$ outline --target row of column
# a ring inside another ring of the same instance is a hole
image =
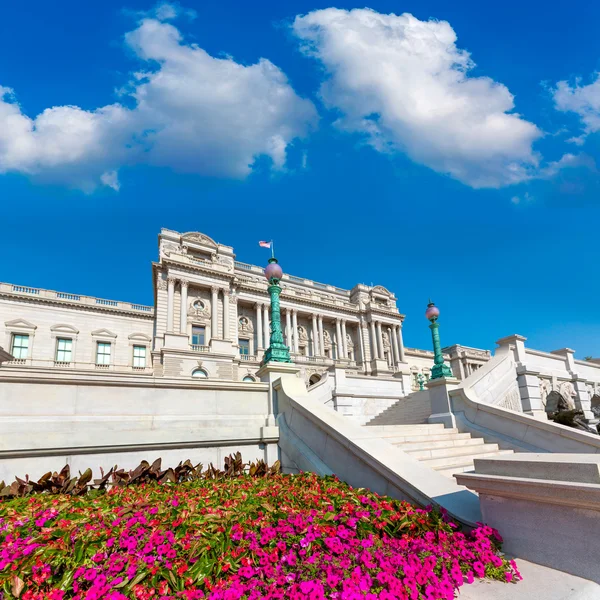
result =
[[[383,324],[379,321],[373,319],[370,323],[371,333],[371,357],[375,359],[385,359],[383,339],[383,327],[386,327],[393,355],[393,365],[405,361],[403,339],[400,325]],[[175,285],[179,280],[181,295],[181,305],[179,329],[180,334],[187,334],[187,302],[189,281],[169,276],[167,280],[168,287],[167,318],[167,332],[174,332],[174,303]],[[223,304],[223,327],[224,337],[227,338],[230,332],[230,291],[216,286],[211,286],[211,338],[218,337],[218,306],[219,292],[222,292]],[[270,335],[269,304],[265,303],[256,303],[257,340],[258,348],[265,349],[269,347]],[[285,313],[286,322],[285,329],[286,343],[292,352],[299,353],[298,310],[286,308]],[[325,351],[323,316],[312,314],[311,347],[314,356],[323,356]],[[336,326],[335,330],[337,358],[348,358],[347,329],[347,321],[342,318],[335,319]],[[358,324],[358,334],[361,357],[365,360],[365,352],[362,334],[362,327]]]
[[[396,365],[401,362],[405,362],[403,339],[400,325],[395,325],[383,324],[387,329],[388,336],[393,354],[393,364]],[[377,359],[385,359],[385,354],[383,340],[382,321],[370,321],[371,333],[371,340],[372,358]]]
[[[171,333],[175,333],[174,314],[174,307],[175,285],[179,280],[180,286],[180,314],[179,333],[183,334],[187,334],[187,316],[188,294],[189,281],[184,279],[180,279],[170,276],[167,279],[167,332]],[[230,316],[229,312],[230,292],[217,286],[211,286],[211,337],[215,339],[218,335],[218,300],[219,292],[222,291],[223,303],[223,330],[225,339],[229,335],[230,329]]]

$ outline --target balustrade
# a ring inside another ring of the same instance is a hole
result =
[[[204,353],[210,353],[211,349],[210,346],[205,345],[201,345],[191,344],[190,347],[192,351]]]

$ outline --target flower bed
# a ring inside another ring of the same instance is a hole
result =
[[[202,479],[177,484],[153,482],[89,492],[81,496],[39,494],[0,501],[0,600],[16,597],[24,600],[101,599],[207,598],[213,600],[276,598],[311,600],[333,598],[341,600],[452,599],[461,584],[483,576],[509,581],[520,578],[514,562],[505,560],[498,551],[499,535],[483,525],[466,536],[441,514],[379,496],[364,489],[353,489],[333,477],[321,478],[309,473],[293,476],[270,474],[266,477],[239,476],[235,478]]]

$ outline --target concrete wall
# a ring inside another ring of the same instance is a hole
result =
[[[220,465],[223,457],[237,450],[241,451],[244,460],[267,459],[267,449],[277,442],[276,430],[269,430],[267,438],[263,435],[268,409],[268,386],[261,383],[247,383],[167,380],[148,377],[115,378],[114,386],[106,382],[106,374],[100,379],[82,376],[77,380],[57,381],[55,373],[46,381],[39,372],[25,380],[17,369],[10,370],[3,367],[0,372],[0,480],[11,480],[26,473],[35,478],[50,470],[59,470],[66,462],[76,469],[92,467],[96,475],[100,466],[107,468],[116,464],[125,468],[135,467],[141,459],[151,460],[161,455],[164,465],[171,465],[188,458],[195,462],[213,462]]]

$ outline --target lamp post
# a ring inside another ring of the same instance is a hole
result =
[[[431,379],[436,379],[448,377],[452,377],[453,375],[449,366],[444,363],[439,333],[439,324],[437,321],[440,312],[433,302],[430,301],[427,307],[425,314],[426,317],[431,323],[429,327],[431,329],[434,353],[434,366],[431,372]]]
[[[271,312],[271,320],[270,343],[269,347],[264,355],[263,364],[271,362],[291,363],[289,349],[284,342],[281,326],[280,304],[279,297],[282,291],[279,283],[283,274],[282,269],[275,257],[271,257],[268,262],[269,263],[265,269],[265,275],[269,283],[268,290],[270,296]]]

